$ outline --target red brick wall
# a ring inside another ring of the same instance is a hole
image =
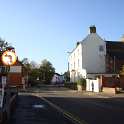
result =
[[[120,77],[120,87],[123,88],[124,88],[124,76],[122,77]]]
[[[22,77],[21,73],[12,73],[8,75],[8,84],[10,85],[21,86],[22,84]]]
[[[103,87],[115,87],[117,85],[117,81],[116,78],[112,77],[104,77],[103,75],[102,79],[102,83]]]

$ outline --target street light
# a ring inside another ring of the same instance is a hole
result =
[[[67,52],[69,56],[72,52],[68,51]],[[69,59],[68,61],[68,73],[69,71]]]

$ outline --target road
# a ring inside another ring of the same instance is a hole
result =
[[[35,96],[31,95],[31,93],[27,94],[28,93],[21,93],[20,95],[19,93],[18,100],[16,110],[14,111],[9,122],[9,124],[73,124],[73,123],[62,115],[62,113],[61,113],[55,109],[50,106],[50,105],[40,98]]]
[[[59,113],[53,108],[48,105],[52,102],[53,103],[62,110],[67,113],[75,119],[79,120],[80,123],[84,122],[88,124],[124,124],[124,98],[123,94],[120,96],[109,96],[105,95],[93,94],[93,96],[90,92],[90,95],[84,92],[85,93],[79,93],[76,91],[70,90],[65,88],[46,86],[41,86],[43,87],[32,88],[28,90],[30,96],[28,96],[20,95],[18,103],[20,107],[17,107],[16,112],[15,111],[13,118],[12,116],[11,123],[13,124],[17,124],[23,123],[27,124],[27,122],[31,124],[38,124],[41,122],[40,121],[44,120],[43,124],[46,124],[45,120],[50,120],[49,122],[50,124],[54,123],[55,124],[59,123],[60,124],[69,124],[65,118]],[[41,104],[45,106],[45,108],[39,109],[34,108],[31,106],[35,104]],[[61,116],[58,117],[57,115],[61,115]],[[45,100],[41,98],[45,98],[46,102]],[[49,102],[47,104],[46,100],[47,101]],[[33,113],[31,114],[28,113]],[[46,114],[43,113],[48,113]]]
[[[124,124],[124,116],[123,118],[124,112],[124,100],[118,100],[120,101],[113,99],[91,98],[66,98],[62,97],[60,98],[56,97],[52,98],[50,97],[46,97],[46,99],[47,99],[53,103],[57,105],[67,111],[71,113],[76,117],[78,117],[82,120],[83,120],[89,124]]]

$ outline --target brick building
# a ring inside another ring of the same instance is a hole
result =
[[[8,84],[12,86],[15,86],[24,88],[28,86],[28,73],[26,69],[21,62],[17,61],[17,63],[13,66],[10,67],[10,72],[8,74]]]
[[[119,73],[121,69],[124,64],[124,42],[120,41],[106,41],[106,72],[109,73]]]
[[[9,71],[10,72],[5,71],[8,69],[8,67],[4,66],[1,66],[0,73],[0,82],[2,85],[2,76],[6,77],[6,81],[7,85],[12,86],[16,86],[20,88],[24,88],[28,86],[28,73],[26,69],[23,65],[22,63],[17,60],[16,64],[12,66],[9,67]]]

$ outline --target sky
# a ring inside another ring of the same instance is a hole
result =
[[[24,58],[29,58],[29,60],[34,61],[40,64],[43,59],[49,60],[53,65],[58,73],[63,73],[67,70],[68,56],[68,52],[75,48],[76,42],[84,39],[88,34],[89,26],[94,25],[96,26],[97,32],[103,39],[110,40],[118,41],[124,32],[124,0],[0,0],[0,37],[8,42],[13,46],[14,46],[16,50],[16,54],[17,54],[20,60]]]

